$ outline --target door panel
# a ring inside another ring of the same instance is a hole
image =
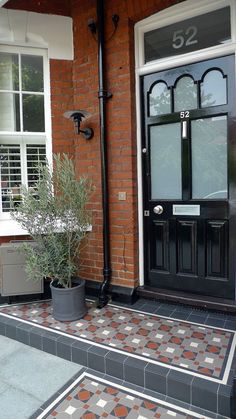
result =
[[[144,216],[145,283],[153,287],[170,289],[234,299],[235,293],[235,281],[236,227],[236,150],[234,62],[234,56],[227,56],[144,76],[142,80],[144,117],[143,122],[143,185],[145,214],[150,216]]]
[[[190,221],[178,220],[177,225],[177,273],[180,274],[197,275],[197,221]]]

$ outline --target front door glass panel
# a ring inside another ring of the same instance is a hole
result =
[[[187,109],[189,110],[194,109],[198,107],[197,98],[197,86],[194,82],[192,78],[189,76],[184,76],[177,81],[176,86],[174,90],[174,106],[175,112],[182,111]]]
[[[167,114],[171,112],[171,104],[170,91],[167,86],[166,83],[160,81],[155,84],[152,88],[151,92],[149,95],[149,112],[150,116],[155,116],[165,114]]]
[[[210,70],[205,76],[201,85],[201,106],[202,108],[220,105],[227,104],[227,79],[223,77],[223,74],[218,70]]]
[[[172,123],[165,125],[150,126],[150,153],[151,157],[150,161],[151,165],[151,195],[152,199],[182,199],[181,150],[180,123]]]
[[[220,116],[211,118],[199,119],[192,122],[191,132],[192,148],[192,198],[197,199],[227,199],[228,194],[227,187],[227,116]]]

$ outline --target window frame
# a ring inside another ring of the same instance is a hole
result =
[[[22,149],[26,149],[26,144],[45,144],[46,148],[46,157],[50,165],[52,162],[52,139],[51,116],[50,87],[50,72],[48,50],[39,48],[25,47],[20,47],[8,45],[0,45],[0,52],[12,54],[17,54],[38,56],[42,56],[43,60],[43,79],[44,111],[45,131],[41,132],[15,131],[0,131],[0,144],[21,144],[22,182],[22,184],[27,177],[27,173],[26,154],[23,156]],[[15,236],[23,234],[27,234],[27,232],[21,228],[17,222],[11,218],[10,213],[4,212],[0,212],[0,236],[8,236],[12,235]]]

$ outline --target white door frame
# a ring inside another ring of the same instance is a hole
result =
[[[142,93],[140,90],[140,76],[179,66],[204,60],[226,55],[232,54],[236,52],[236,0],[208,0],[206,5],[206,0],[187,0],[178,4],[168,8],[139,22],[135,26],[135,66],[136,88],[136,110],[137,132],[137,169],[138,191],[138,214],[139,236],[139,286],[144,285],[144,248],[143,237],[144,233],[143,222],[143,194],[142,171],[141,128],[141,99]],[[231,42],[223,45],[219,45],[190,53],[166,58],[158,60],[145,64],[144,57],[144,33],[162,27],[219,9],[230,5],[231,11]]]

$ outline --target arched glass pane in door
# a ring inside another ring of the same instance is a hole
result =
[[[223,77],[221,71],[217,70],[210,70],[205,76],[201,85],[201,107],[208,107],[213,106],[222,105],[227,103],[227,91],[226,78]]]
[[[152,116],[156,116],[164,114],[167,114],[171,112],[171,106],[170,91],[167,86],[166,83],[160,81],[155,84],[152,89],[150,94],[149,95],[149,115]]]
[[[197,98],[197,86],[194,82],[192,78],[189,76],[183,76],[177,81],[176,86],[174,90],[174,111],[176,112],[186,110],[195,109],[198,107]]]

